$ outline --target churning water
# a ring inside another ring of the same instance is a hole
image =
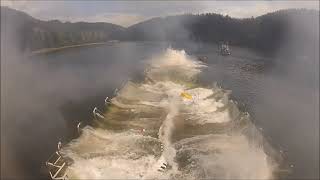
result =
[[[62,148],[61,152],[70,162],[67,171],[68,178],[93,179],[196,179],[204,178],[227,179],[266,179],[275,178],[281,170],[281,155],[271,147],[251,121],[248,113],[239,110],[236,102],[228,98],[231,92],[215,85],[209,86],[202,85],[197,78],[207,66],[193,57],[188,55],[182,50],[167,49],[164,53],[153,58],[149,61],[142,80],[128,81],[116,94],[107,105],[102,118],[95,119],[93,125],[84,127],[80,136],[72,141]]]

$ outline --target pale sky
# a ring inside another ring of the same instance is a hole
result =
[[[293,8],[300,8],[315,9],[319,10],[319,1],[266,1],[73,1],[49,1],[45,0],[39,1],[16,0],[8,1],[1,0],[1,5],[6,6],[23,11],[36,18],[43,20],[48,20],[57,19],[63,21],[78,22],[76,21],[97,22],[107,22],[117,24],[126,27],[141,21],[154,17],[180,14],[187,13],[204,13],[209,12],[222,14],[226,15],[227,14],[232,17],[242,18],[261,15],[266,13],[275,11],[280,9]]]

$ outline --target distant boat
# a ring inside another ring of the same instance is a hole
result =
[[[229,44],[223,43],[219,46],[219,51],[221,55],[226,56],[231,54],[230,49],[228,45]]]

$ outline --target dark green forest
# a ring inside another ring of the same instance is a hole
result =
[[[201,14],[188,14],[173,16],[154,18],[134,25],[127,28],[112,24],[103,22],[95,23],[80,22],[74,23],[66,22],[62,22],[58,20],[46,21],[37,20],[25,13],[5,7],[1,7],[1,37],[8,38],[7,41],[13,40],[18,43],[20,48],[25,51],[30,51],[40,49],[95,42],[102,42],[110,40],[133,41],[186,41],[212,43],[227,42],[231,45],[242,46],[264,51],[273,51],[279,47],[284,39],[289,38],[288,34],[296,33],[303,34],[306,29],[314,31],[310,34],[319,32],[319,27],[312,23],[314,19],[319,17],[319,11],[315,10],[299,9],[293,9],[281,10],[256,17],[240,19],[213,13]],[[295,21],[299,21],[300,25],[293,25]],[[303,37],[303,40],[307,40],[312,37]],[[304,21],[308,19],[311,21]]]
[[[108,41],[108,40],[112,39],[111,35],[117,32],[125,31],[123,27],[109,23],[94,23],[80,22],[74,23],[66,22],[64,23],[58,20],[44,21],[38,20],[34,18],[23,12],[15,10],[5,7],[1,7],[1,38],[5,38],[3,40],[11,43],[15,43],[21,50],[25,50],[30,51],[45,48],[49,48],[88,43]]]

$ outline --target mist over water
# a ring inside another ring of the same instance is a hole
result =
[[[41,167],[45,161],[56,148],[56,144],[61,137],[64,144],[69,141],[65,137],[76,138],[76,124],[81,121],[91,122],[93,107],[98,106],[102,111],[104,97],[113,95],[114,88],[119,88],[124,81],[147,69],[151,63],[154,70],[129,83],[122,89],[120,97],[126,92],[130,99],[138,100],[148,98],[144,103],[149,106],[159,106],[160,95],[139,94],[135,89],[141,86],[141,78],[150,77],[157,81],[172,80],[167,88],[172,89],[177,98],[181,100],[180,94],[183,89],[179,84],[185,84],[189,88],[195,88],[187,78],[196,77],[200,81],[195,83],[201,88],[189,92],[195,94],[196,99],[201,99],[201,92],[205,98],[214,89],[221,89],[211,83],[216,82],[224,88],[217,94],[227,94],[238,101],[236,108],[227,108],[236,114],[239,107],[242,112],[248,111],[251,115],[249,122],[253,122],[258,128],[262,127],[262,132],[255,133],[250,137],[259,139],[259,134],[263,134],[273,146],[276,154],[283,152],[287,166],[294,165],[289,171],[289,177],[316,177],[318,163],[317,158],[317,109],[318,105],[314,94],[318,86],[314,80],[313,69],[317,72],[317,66],[312,65],[313,57],[304,58],[308,63],[292,63],[300,60],[288,61],[289,67],[296,67],[291,70],[283,65],[269,63],[270,59],[259,56],[245,49],[234,47],[232,57],[221,57],[216,54],[214,45],[184,44],[187,54],[196,55],[207,55],[209,60],[206,67],[192,68],[187,65],[183,66],[186,61],[181,61],[177,69],[178,73],[169,73],[179,61],[174,55],[170,57],[166,51],[168,44],[150,43],[125,43],[96,47],[75,49],[36,58],[32,61],[22,61],[28,59],[7,59],[6,64],[2,59],[2,83],[11,83],[11,87],[9,92],[9,84],[2,86],[2,95],[8,94],[2,100],[2,117],[7,121],[2,121],[2,132],[6,150],[2,151],[6,156],[1,162],[7,164],[1,168],[16,170],[15,172],[5,171],[11,175],[33,177],[40,172],[43,177],[48,173],[45,169],[41,171]],[[227,118],[222,118],[223,114],[217,114],[214,119],[220,121],[214,126],[205,126],[213,117],[206,114],[209,101],[196,101],[200,103],[184,105],[192,118],[188,120],[191,124],[181,125],[181,121],[184,117],[177,116],[172,136],[172,145],[177,149],[175,158],[185,170],[195,168],[196,176],[211,175],[207,167],[224,167],[237,156],[232,150],[227,150],[237,143],[242,153],[247,152],[248,156],[240,155],[236,162],[240,162],[247,158],[259,157],[262,163],[261,157],[273,157],[278,160],[277,155],[269,155],[273,150],[254,151],[246,145],[249,138],[242,136],[231,138],[227,136],[208,135],[193,139],[190,137],[201,132],[210,133],[214,132],[225,133],[222,129],[231,130],[217,124],[223,124]],[[72,170],[78,175],[76,169],[82,173],[83,177],[92,176],[91,171],[85,172],[82,167],[102,168],[106,166],[111,168],[104,174],[99,171],[92,171],[102,176],[119,177],[122,173],[116,173],[111,167],[128,169],[136,167],[129,172],[123,172],[122,176],[133,177],[138,177],[148,170],[139,164],[149,166],[158,167],[161,154],[161,144],[158,138],[159,129],[170,109],[169,102],[162,101],[162,107],[153,110],[154,114],[148,112],[148,117],[140,119],[142,124],[158,122],[147,126],[146,131],[151,136],[141,136],[141,125],[135,121],[131,122],[121,116],[128,124],[127,130],[133,125],[139,132],[120,133],[115,137],[113,131],[124,129],[120,126],[111,125],[115,121],[105,120],[110,123],[103,127],[108,129],[104,130],[91,129],[85,130],[79,140],[87,136],[87,140],[102,146],[96,147],[83,141],[83,151],[96,151],[98,156],[101,151],[109,151],[110,145],[111,141],[122,146],[131,143],[128,147],[119,147],[123,153],[134,150],[146,159],[139,161],[118,161],[110,159],[96,163],[94,160],[74,163]],[[209,156],[215,159],[211,164],[207,164],[208,157],[200,154],[197,149],[205,149],[209,143],[214,139],[213,147],[218,147],[224,142],[225,156],[231,157],[228,162],[222,158]],[[152,90],[157,91],[166,86],[160,84]],[[143,87],[150,90],[152,86],[145,82]],[[261,167],[261,174],[268,174],[266,169]],[[262,64],[264,68],[260,70],[253,67]],[[307,81],[296,80],[303,77],[312,79]],[[160,118],[160,121],[149,121],[149,118]],[[193,125],[198,128],[200,132],[193,132]],[[180,56],[182,51],[170,51]],[[181,149],[184,143],[188,143],[186,149]],[[19,132],[14,131],[18,124],[20,128]],[[235,172],[229,177],[234,177],[240,173]],[[178,108],[178,113],[183,113],[183,108]],[[288,169],[284,168],[283,174],[287,174]],[[180,49],[177,45],[171,44],[172,47]],[[137,138],[133,143],[131,135]],[[93,139],[92,134],[100,133]],[[248,155],[257,152],[257,156]],[[171,172],[161,176],[175,174]],[[226,176],[222,173],[214,176]],[[244,170],[238,169],[245,176]],[[174,75],[177,79],[169,79]],[[154,177],[151,170],[149,176]],[[171,61],[161,61],[168,58]],[[48,144],[46,150],[43,144]],[[111,149],[111,155],[116,151]],[[302,66],[310,69],[298,68]],[[44,110],[38,112],[39,107]],[[185,137],[189,141],[182,141]],[[152,103],[154,97],[157,101]],[[196,117],[193,113],[201,115]],[[215,110],[215,105],[210,109]],[[38,128],[33,128],[36,123]],[[191,156],[192,160],[186,161]],[[115,78],[115,73],[119,79]],[[191,178],[195,176],[189,174]],[[298,141],[291,138],[295,137]]]
[[[44,166],[45,162],[55,149],[58,141],[67,142],[72,138],[76,137],[76,126],[78,122],[82,121],[86,122],[90,121],[93,107],[104,104],[100,100],[113,93],[114,88],[119,86],[126,80],[133,77],[141,68],[137,62],[142,59],[149,53],[153,52],[158,48],[137,46],[133,43],[122,44],[121,48],[109,44],[110,48],[106,51],[104,47],[96,47],[92,49],[80,48],[67,51],[63,54],[55,53],[49,55],[39,56],[28,56],[15,49],[13,44],[7,43],[5,46],[1,40],[1,46],[2,50],[1,57],[1,106],[2,158],[4,177],[47,177],[48,173]],[[143,48],[148,51],[137,54]],[[95,54],[95,58],[92,58],[91,53]],[[132,61],[127,61],[130,56]]]
[[[169,44],[174,50],[166,50],[168,44],[145,42],[124,42],[95,47],[71,49],[43,56],[29,57],[15,49],[15,45],[1,38],[1,169],[3,177],[47,177],[47,170],[43,168],[44,162],[56,149],[56,144],[60,138],[65,146],[63,150],[66,156],[74,160],[68,171],[71,177],[90,178],[94,177],[133,178],[174,178],[178,179],[211,177],[226,178],[260,178],[275,177],[283,173],[289,178],[306,178],[317,179],[319,175],[319,55],[318,20],[308,19],[316,24],[312,27],[296,22],[307,22],[297,18],[292,29],[304,27],[307,32],[298,36],[291,31],[274,58],[265,57],[243,48],[231,47],[232,55],[228,57],[217,56],[216,45],[199,43]],[[113,99],[111,108],[106,111],[106,120],[92,123],[92,111],[95,106],[104,109],[103,98],[113,95],[113,90],[129,78],[134,79],[138,75],[138,80],[129,81]],[[69,140],[76,137],[76,124],[81,121],[87,122],[94,127],[86,127],[81,136],[68,144]],[[209,57],[206,66],[186,54],[205,56]],[[183,99],[179,94],[185,90],[194,97],[194,101]],[[170,164],[165,172],[160,174],[157,170],[163,161]],[[161,150],[161,144],[166,144],[164,151]],[[123,111],[132,108],[136,111]],[[281,166],[282,158],[285,165]],[[219,85],[212,85],[215,81]],[[151,79],[143,81],[146,77]],[[146,74],[141,73],[146,69]],[[140,129],[145,128],[145,133]]]
[[[153,58],[145,75],[146,79],[138,82],[129,81],[116,95],[108,106],[103,119],[97,119],[94,128],[86,126],[82,135],[65,146],[62,151],[64,157],[71,158],[72,163],[66,172],[70,178],[117,179],[125,178],[160,179],[166,178],[181,179],[215,178],[222,179],[267,179],[276,177],[277,173],[280,169],[281,157],[276,153],[251,122],[249,115],[238,110],[236,103],[227,97],[231,93],[216,86],[204,87],[197,83],[197,76],[206,66],[188,55],[183,51],[168,49],[162,55]],[[162,172],[157,171],[163,163],[168,164],[167,168]],[[181,96],[182,92],[189,93],[193,99],[188,99]],[[87,170],[83,171],[84,166]]]

